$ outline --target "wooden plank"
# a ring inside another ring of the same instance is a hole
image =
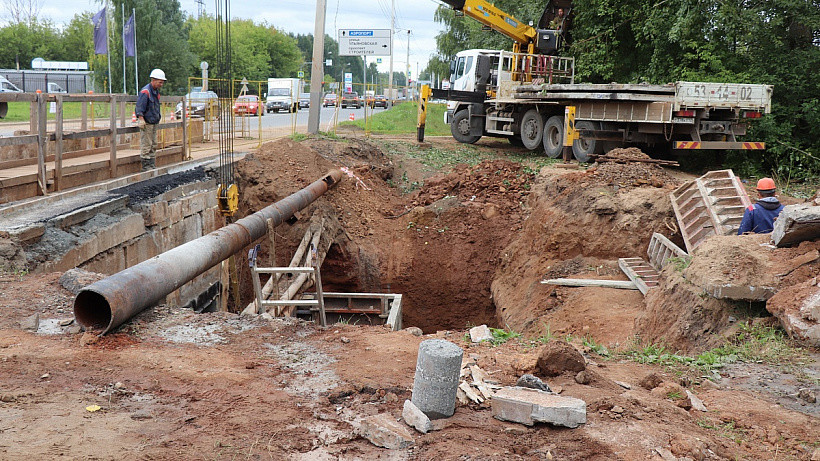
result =
[[[601,280],[593,279],[580,279],[559,278],[555,279],[541,280],[541,284],[547,284],[577,287],[598,287],[624,289],[631,289],[635,290],[639,289],[635,283],[631,281]]]
[[[83,101],[81,105],[81,112],[80,131],[86,131],[88,127],[87,121],[88,121],[88,101]],[[87,139],[83,139],[81,145],[83,149],[88,149],[88,143]]]
[[[54,185],[54,191],[61,191],[63,150],[63,101],[61,95],[56,95],[56,102],[55,127],[55,154]]]
[[[37,134],[32,135],[14,136],[0,138],[0,147],[19,145],[34,144],[38,143],[40,138]]]
[[[110,158],[109,162],[110,170],[110,178],[117,178],[117,150],[116,143],[117,145],[116,104],[116,97],[111,94],[110,101],[110,116],[109,120],[110,140]]]
[[[39,192],[42,196],[48,194],[46,178],[46,168],[45,164],[46,146],[46,125],[47,121],[46,102],[42,94],[38,94],[37,110],[38,140],[38,180]]]

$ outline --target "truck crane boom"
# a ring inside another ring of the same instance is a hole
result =
[[[555,54],[558,48],[559,32],[554,30],[546,29],[538,29],[522,22],[488,2],[483,0],[441,0],[456,11],[460,11],[465,15],[505,35],[514,41],[513,53],[544,54]]]

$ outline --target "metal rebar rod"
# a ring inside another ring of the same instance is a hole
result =
[[[82,289],[75,299],[74,314],[78,323],[87,329],[101,330],[101,334],[107,333],[141,311],[160,302],[168,295],[207,270],[240,251],[266,234],[268,218],[277,226],[292,217],[296,211],[303,209],[341,180],[343,176],[341,171],[333,170],[303,189],[255,213],[230,224],[92,284]]]

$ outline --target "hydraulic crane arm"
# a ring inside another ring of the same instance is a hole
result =
[[[558,47],[559,34],[556,30],[538,29],[522,22],[488,2],[483,0],[441,0],[454,9],[503,34],[514,41],[513,51],[517,53],[542,54],[554,54]]]
[[[463,12],[464,14],[501,33],[514,40],[520,47],[524,49],[537,38],[537,30],[531,26],[525,24],[486,1],[480,0],[441,0],[445,3],[451,6],[454,10]]]

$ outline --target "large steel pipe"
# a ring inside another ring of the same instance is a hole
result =
[[[100,334],[105,334],[141,311],[158,303],[166,296],[209,269],[223,261],[266,234],[268,218],[277,226],[293,216],[295,212],[304,208],[342,179],[342,171],[332,170],[328,174],[301,190],[255,213],[197,239],[188,242],[90,285],[81,290],[74,301],[74,314],[78,323],[87,329],[102,330]]]

